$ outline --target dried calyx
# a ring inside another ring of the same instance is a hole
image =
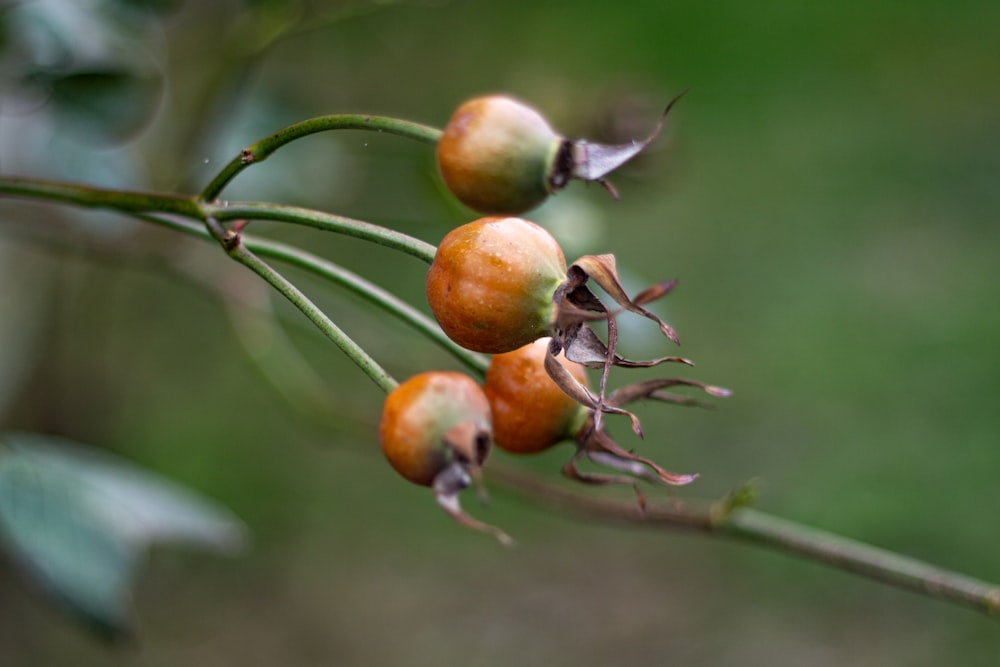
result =
[[[670,280],[655,285],[630,298],[620,283],[612,254],[581,257],[568,268],[566,282],[558,289],[554,298],[556,318],[544,361],[545,370],[558,387],[588,410],[588,418],[574,437],[578,446],[578,453],[562,470],[567,476],[589,483],[634,483],[632,477],[581,472],[576,465],[581,457],[645,480],[683,486],[698,476],[668,472],[651,460],[624,449],[608,436],[603,425],[604,414],[620,414],[629,418],[633,432],[640,437],[644,435],[638,417],[623,407],[640,399],[652,399],[682,405],[697,405],[699,401],[666,391],[669,387],[684,386],[696,387],[713,397],[729,397],[730,390],[693,380],[678,378],[662,378],[633,383],[608,393],[607,385],[611,367],[650,367],[665,363],[678,363],[693,366],[693,362],[681,356],[668,356],[645,360],[626,359],[617,354],[618,327],[616,317],[621,310],[637,314],[656,322],[665,337],[679,345],[679,340],[673,328],[643,306],[668,294],[677,282]],[[561,353],[569,360],[588,367],[601,369],[599,389],[596,394],[557,361]],[[586,285],[591,280],[597,284],[620,306],[620,311],[610,311]],[[587,322],[603,320],[607,327],[607,344],[597,336]]]
[[[557,289],[553,298],[555,306],[555,319],[552,325],[553,334],[549,356],[555,356],[564,351],[566,358],[585,366],[602,370],[598,394],[595,398],[586,388],[578,384],[567,384],[563,389],[585,404],[595,409],[595,425],[599,431],[603,412],[622,414],[621,409],[608,403],[606,396],[607,382],[611,366],[632,367],[649,367],[669,362],[693,365],[689,360],[678,356],[668,356],[647,360],[626,359],[617,354],[618,329],[615,311],[610,311],[586,284],[591,280],[603,289],[622,310],[636,314],[656,322],[663,336],[676,344],[681,343],[674,329],[658,316],[646,309],[644,305],[669,294],[677,282],[672,280],[659,283],[644,290],[634,298],[627,294],[618,278],[614,255],[586,255],[575,261],[567,270],[567,280]],[[604,321],[607,327],[607,343],[603,342],[589,326],[590,321]],[[588,405],[590,399],[580,400],[585,395],[593,398],[593,405]]]
[[[599,410],[599,398],[590,392],[584,367],[559,353],[560,343],[549,338],[543,338],[511,352],[494,356],[486,375],[484,390],[491,407],[496,445],[505,451],[516,454],[535,454],[568,440],[575,441],[577,452],[563,468],[563,474],[575,480],[593,484],[630,483],[638,490],[637,481],[681,486],[693,481],[697,476],[669,472],[652,461],[626,450],[614,441],[595,417],[607,411],[628,415],[636,433],[642,435],[638,419],[622,407],[636,400],[649,399],[683,405],[701,405],[696,399],[670,392],[671,387],[696,387],[713,396],[727,396],[727,390],[692,380],[676,378],[663,378],[634,383],[610,392]],[[615,474],[581,472],[577,464],[584,459],[613,470]]]
[[[672,485],[685,485],[695,480],[699,475],[669,472],[650,459],[625,449],[609,436],[600,417],[606,413],[627,415],[636,436],[643,437],[643,431],[638,417],[622,407],[638,400],[649,399],[681,405],[703,405],[695,399],[667,391],[672,386],[687,386],[699,388],[710,396],[723,397],[730,395],[730,390],[693,380],[678,378],[662,378],[634,383],[617,389],[601,399],[570,375],[556,360],[558,342],[552,341],[544,362],[546,372],[561,389],[587,408],[587,419],[573,436],[577,446],[577,453],[563,468],[563,474],[579,481],[594,484],[635,483],[636,478],[650,482]],[[577,465],[582,458],[626,474],[622,475],[582,472]],[[640,503],[644,501],[637,487]]]

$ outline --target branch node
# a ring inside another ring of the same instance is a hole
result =
[[[759,492],[760,482],[755,478],[739,485],[728,492],[722,498],[711,504],[709,511],[709,520],[713,528],[718,528],[727,522],[734,511],[752,504],[756,499]]]
[[[241,240],[240,234],[236,231],[228,230],[221,240],[221,244],[227,253],[230,253],[239,247]]]

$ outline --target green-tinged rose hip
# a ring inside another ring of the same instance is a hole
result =
[[[390,392],[385,401],[379,427],[379,433],[382,451],[393,468],[402,476],[415,484],[431,487],[440,506],[461,524],[473,529],[493,533],[502,543],[511,544],[511,539],[503,531],[474,519],[463,511],[459,505],[458,494],[473,483],[480,483],[482,467],[492,446],[492,421],[488,402],[480,386],[471,378],[461,373],[448,371],[430,371],[411,377]]]
[[[473,351],[489,353],[508,352],[548,334],[554,321],[556,306],[553,300],[556,290],[566,279],[567,268],[563,252],[553,237],[537,224],[519,218],[486,217],[456,228],[442,239],[426,278],[426,293],[431,310],[447,335],[458,344]]]

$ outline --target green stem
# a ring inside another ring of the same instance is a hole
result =
[[[197,198],[202,201],[213,201],[235,176],[251,165],[262,161],[284,145],[306,136],[325,131],[349,129],[374,131],[401,136],[432,144],[436,143],[441,135],[441,131],[432,127],[408,121],[393,118],[360,114],[336,114],[309,119],[293,124],[247,146],[218,173]]]
[[[972,608],[1000,618],[1000,587],[928,564],[893,552],[751,509],[741,509],[733,512],[719,527],[726,536],[792,554],[822,563],[891,585]]]
[[[290,245],[249,235],[241,235],[243,246],[262,257],[267,257],[291,264],[344,287],[378,307],[405,322],[443,348],[471,370],[483,374],[488,366],[488,359],[483,356],[469,351],[457,345],[446,336],[435,321],[393,294],[345,268]],[[178,231],[205,239],[212,238],[204,226],[189,221],[143,214],[136,214],[143,220]]]
[[[385,392],[391,392],[399,383],[383,369],[365,350],[346,334],[302,292],[283,276],[249,250],[237,236],[225,245],[227,252],[232,258],[256,273],[290,301],[297,308],[326,336],[334,343]]]
[[[266,220],[293,223],[356,238],[375,243],[409,254],[429,264],[433,261],[436,250],[435,246],[405,234],[374,224],[346,217],[305,208],[267,203],[243,202],[235,202],[223,204],[202,204],[201,209],[207,215],[220,220]]]
[[[489,363],[486,357],[462,348],[448,338],[435,321],[391,293],[334,263],[324,260],[292,246],[255,239],[244,238],[245,245],[262,256],[266,256],[283,261],[307,270],[344,287],[400,319],[443,348],[472,371],[484,374]]]
[[[294,223],[364,240],[406,253],[430,264],[437,249],[431,244],[394,230],[362,221],[310,209],[265,203],[239,202],[224,204],[199,203],[194,198],[171,194],[108,189],[82,184],[0,175],[0,194],[94,208],[104,208],[132,214],[139,212],[174,214],[202,222],[211,217],[218,221],[241,219],[255,219]]]
[[[220,220],[257,219],[292,222],[361,239],[401,251],[429,263],[433,261],[435,246],[396,231],[361,221],[308,209],[259,203],[220,205],[196,202],[193,198],[169,194],[105,189],[82,184],[0,175],[0,194],[89,207],[111,209],[189,233],[213,237],[232,253],[227,244],[234,236],[220,224]],[[482,357],[468,352],[452,343],[430,319],[387,292],[351,273],[297,249],[256,239],[249,239],[248,248],[261,250],[262,254],[293,263],[345,286],[407,322],[443,346],[472,370],[482,372],[487,364]],[[181,220],[164,218],[151,213],[170,213],[206,223],[204,227]],[[328,336],[330,332],[326,324],[317,324]],[[315,324],[314,314],[306,313]],[[344,349],[354,359],[354,352]],[[372,378],[382,385],[380,378]]]
[[[539,505],[589,520],[649,527],[667,527],[722,537],[769,548],[856,574],[900,588],[967,607],[1000,619],[1000,586],[966,576],[848,538],[783,519],[750,508],[741,508],[719,515],[718,504],[692,501],[648,504],[643,508],[633,500],[623,501],[595,497],[554,485],[533,475],[495,464],[490,469],[490,478]]]
[[[0,176],[0,194],[72,204],[87,207],[112,209],[124,212],[153,211],[176,214],[201,220],[202,216],[199,205],[193,198],[172,194],[107,189],[83,184],[21,177]]]

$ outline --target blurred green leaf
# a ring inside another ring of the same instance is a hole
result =
[[[153,118],[163,96],[163,76],[158,60],[155,16],[136,4],[135,11],[113,10],[109,0],[96,0],[84,3],[65,0],[50,0],[46,2],[15,3],[6,14],[0,14],[0,29],[6,28],[9,43],[1,54],[0,70],[10,82],[10,98],[26,95],[32,99],[40,94],[47,97],[56,113],[59,127],[92,144],[115,144],[132,138]]]
[[[40,74],[33,79],[50,90],[56,109],[66,122],[65,126],[73,129],[78,136],[89,141],[100,143],[125,141],[144,126],[154,113],[160,101],[160,82],[158,77],[120,69],[95,69],[78,71],[65,75]]]
[[[179,5],[179,0],[117,0],[117,4],[126,8],[131,8],[142,9],[160,13],[165,13],[173,11],[177,9]]]
[[[245,543],[245,526],[226,509],[183,488],[106,453],[84,448],[59,438],[29,434],[9,434],[0,439],[0,537],[15,557],[47,592],[63,602],[99,631],[112,636],[127,634],[131,627],[130,589],[140,557],[150,544],[158,542],[185,543],[232,554]]]

